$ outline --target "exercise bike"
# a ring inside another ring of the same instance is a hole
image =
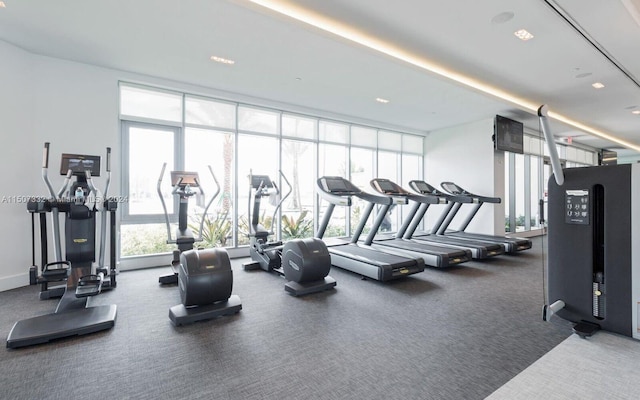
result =
[[[277,200],[281,194],[276,184],[266,175],[254,175],[250,173],[249,182],[248,216],[250,220],[249,229],[251,262],[243,263],[243,267],[245,271],[261,269],[265,271],[276,273],[286,278],[285,291],[294,296],[299,296],[332,289],[336,286],[336,280],[328,276],[331,266],[331,259],[327,248],[323,241],[316,238],[294,239],[286,242],[278,241],[269,241],[269,237],[275,233],[266,229],[259,221],[261,199],[266,196]],[[285,175],[280,170],[280,175],[289,187],[288,193],[277,202],[272,218],[272,226],[274,226],[278,212],[285,199],[291,194],[292,189]],[[251,201],[253,197],[253,213],[251,209]]]
[[[62,187],[55,192],[48,177],[49,142],[44,144],[42,176],[50,195],[47,199],[31,198],[26,205],[31,214],[32,230],[32,265],[29,272],[30,284],[41,286],[40,299],[61,298],[53,313],[18,321],[13,327],[7,339],[7,348],[15,348],[44,343],[56,339],[87,334],[109,329],[115,325],[116,305],[91,306],[91,299],[103,291],[116,288],[115,223],[116,201],[107,197],[110,180],[110,161],[111,149],[107,147],[106,184],[103,194],[94,185],[93,178],[101,175],[100,156],[62,153],[60,172],[65,178]],[[39,215],[40,229],[40,243],[42,267],[40,274],[35,263],[35,214]],[[47,215],[51,215],[54,262],[48,262]],[[96,213],[101,214],[99,264],[94,267],[96,252]],[[107,217],[109,215],[110,237],[110,266],[105,266],[105,257]],[[64,256],[62,252],[62,237],[59,216],[64,213]]]
[[[170,308],[169,317],[173,324],[177,326],[225,315],[235,314],[242,309],[240,298],[236,295],[232,295],[233,278],[230,259],[225,248],[196,249],[195,243],[202,241],[203,225],[209,208],[220,191],[220,186],[210,166],[208,167],[217,189],[204,209],[197,238],[188,225],[188,203],[190,198],[197,194],[205,196],[197,172],[179,171],[171,171],[172,194],[179,197],[178,226],[175,239],[172,238],[168,211],[162,194],[161,186],[166,166],[164,162],[157,186],[157,190],[164,212],[168,239],[167,244],[176,244],[178,248],[174,250],[171,265],[173,273],[159,278],[159,284],[178,284],[182,303]]]

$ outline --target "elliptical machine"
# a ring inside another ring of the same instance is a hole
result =
[[[94,186],[93,177],[100,176],[100,156],[72,154],[62,154],[60,174],[66,176],[62,186],[56,193],[48,179],[49,142],[44,143],[42,176],[50,195],[48,199],[30,198],[26,206],[32,217],[32,251],[33,263],[30,269],[30,285],[41,284],[40,299],[61,298],[54,313],[18,321],[13,327],[7,339],[7,348],[15,348],[44,343],[61,338],[92,333],[109,329],[115,325],[116,305],[90,306],[90,299],[103,291],[116,287],[115,224],[116,200],[107,198],[110,181],[110,161],[111,149],[107,147],[106,169],[107,175],[106,185],[103,194]],[[39,214],[42,269],[40,275],[35,264],[35,214]],[[47,228],[46,216],[50,213],[53,227],[54,261],[48,263]],[[99,264],[94,268],[96,249],[96,212],[101,214]],[[104,262],[106,238],[107,214],[109,214],[110,238],[110,266],[106,267]],[[65,253],[63,258],[59,216],[61,212],[65,215]],[[76,181],[71,183],[72,176]]]
[[[160,284],[178,283],[182,303],[170,308],[169,317],[173,324],[178,326],[239,312],[242,308],[240,298],[236,295],[232,295],[233,278],[229,256],[225,248],[195,249],[194,244],[202,240],[203,225],[209,208],[220,191],[220,186],[210,166],[208,168],[218,188],[205,207],[197,238],[188,226],[188,200],[198,192],[192,189],[199,188],[199,194],[204,195],[197,172],[179,171],[171,171],[172,194],[179,196],[178,228],[176,232],[176,238],[172,239],[168,213],[161,189],[161,185],[166,167],[164,162],[156,188],[164,211],[168,238],[167,243],[177,244],[178,249],[174,250],[171,265],[174,274],[159,277]]]
[[[278,198],[281,194],[276,184],[266,175],[254,175],[250,172],[249,181],[248,215],[250,219],[250,255],[253,261],[242,264],[245,271],[261,269],[268,272],[276,272],[287,280],[285,291],[294,296],[299,296],[332,289],[337,285],[334,278],[328,276],[331,265],[331,258],[327,248],[323,241],[316,238],[294,239],[286,242],[278,241],[269,241],[269,236],[275,234],[263,226],[259,221],[261,199],[265,197]],[[280,175],[289,187],[288,193],[277,202],[272,218],[272,226],[274,226],[277,214],[283,202],[291,193],[292,189],[285,175],[280,170]],[[253,212],[251,212],[251,200],[253,196]]]

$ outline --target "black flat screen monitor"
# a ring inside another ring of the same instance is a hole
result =
[[[523,144],[523,123],[502,116],[496,115],[494,123],[494,148],[497,150],[505,151],[522,154],[524,153]]]
[[[85,176],[85,171],[89,170],[92,177],[96,177],[100,176],[100,156],[73,154],[63,153],[61,156],[61,161],[60,174],[65,176],[70,169],[74,176]]]
[[[615,151],[603,149],[600,153],[600,165],[617,165],[617,152]]]

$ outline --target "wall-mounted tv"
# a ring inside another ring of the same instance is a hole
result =
[[[494,148],[497,150],[505,151],[522,154],[524,152],[523,143],[523,123],[498,115],[496,115],[494,122],[494,133],[493,137],[494,143]]]
[[[616,165],[617,163],[617,152],[612,150],[602,149],[599,154],[599,165]]]

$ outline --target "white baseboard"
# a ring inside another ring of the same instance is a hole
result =
[[[5,277],[0,278],[0,292],[9,290],[21,287],[28,286],[29,284],[29,272]]]

